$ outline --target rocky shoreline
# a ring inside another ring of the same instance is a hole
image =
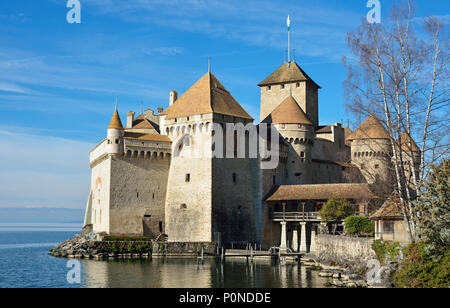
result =
[[[107,241],[91,240],[81,235],[77,235],[72,239],[68,239],[50,250],[49,254],[55,257],[104,260],[105,259],[144,259],[162,256],[197,256],[203,251],[205,255],[211,255],[215,253],[217,246],[213,243],[174,243],[151,241]]]
[[[134,258],[138,259],[143,258],[147,258],[151,255],[153,247],[153,242],[115,242],[95,241],[87,239],[81,235],[76,235],[73,239],[69,239],[50,250],[50,255],[57,257],[88,259],[128,258]]]
[[[330,279],[327,283],[331,286],[343,288],[394,288],[393,279],[393,275],[397,269],[399,263],[395,262],[390,262],[380,268],[379,279],[377,282],[367,282],[367,274],[368,268],[359,266],[354,266],[346,264],[336,265],[331,265],[327,262],[325,262],[313,255],[309,255],[301,261],[302,265],[312,268],[319,271],[318,276]]]

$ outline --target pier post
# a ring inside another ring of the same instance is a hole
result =
[[[307,244],[306,239],[307,241],[306,230],[306,222],[300,222],[301,230],[300,250],[300,252],[307,252]]]
[[[287,249],[287,243],[286,228],[286,224],[288,224],[284,221],[280,223],[281,225],[281,235],[280,250],[282,250],[286,251]]]
[[[298,242],[298,231],[296,226],[293,230],[292,247],[292,248],[294,252],[298,252],[299,245]]]
[[[314,224],[313,223],[311,230],[311,239],[310,248],[310,252],[315,252],[316,250],[317,232],[317,226]]]

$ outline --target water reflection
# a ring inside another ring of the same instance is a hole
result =
[[[90,288],[129,288],[134,287],[157,288],[311,288],[324,287],[326,279],[318,276],[317,272],[296,264],[289,264],[283,265],[265,261],[257,261],[247,264],[246,260],[228,260],[224,263],[211,259],[206,259],[203,264],[197,264],[195,259],[187,258],[183,259],[155,258],[151,260],[128,260],[106,261],[83,260],[83,286]]]

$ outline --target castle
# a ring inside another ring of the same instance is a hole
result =
[[[318,101],[319,85],[306,74],[295,61],[287,61],[257,86],[261,88],[261,105],[260,124],[254,127],[261,132],[263,123],[278,131],[280,139],[267,138],[269,143],[279,147],[279,161],[273,169],[261,168],[267,157],[238,156],[235,150],[232,158],[213,154],[228,151],[229,142],[237,142],[236,131],[223,130],[224,147],[216,150],[214,140],[217,136],[215,127],[226,127],[230,124],[246,128],[255,121],[234,98],[214,75],[208,72],[179,97],[176,91],[170,92],[168,109],[158,108],[157,112],[147,110],[135,118],[135,112],[128,112],[125,125],[123,125],[116,107],[107,131],[107,137],[90,152],[91,188],[87,204],[84,227],[94,232],[115,235],[144,235],[154,238],[167,234],[167,240],[173,242],[259,243],[265,247],[277,246],[299,248],[305,250],[320,221],[316,214],[321,205],[330,197],[352,200],[355,204],[355,211],[362,215],[368,215],[372,202],[376,197],[370,189],[370,184],[390,177],[390,139],[384,127],[375,116],[371,116],[354,132],[338,123],[325,126],[319,126]],[[198,157],[190,155],[193,150],[204,153]],[[252,132],[246,131],[244,141],[248,142]],[[405,145],[414,143],[411,138],[405,138]]]

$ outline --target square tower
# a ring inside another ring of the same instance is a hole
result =
[[[293,96],[314,126],[317,127],[319,123],[318,114],[318,90],[320,87],[298,66],[296,62],[287,62],[282,65],[266,79],[257,85],[261,88],[261,111],[260,122],[264,121],[271,112],[289,96]]]

